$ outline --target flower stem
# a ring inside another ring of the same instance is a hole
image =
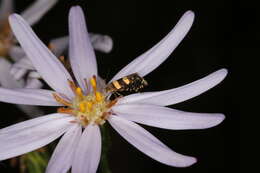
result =
[[[101,125],[102,142],[102,150],[100,163],[99,172],[102,173],[112,173],[110,169],[108,159],[108,155],[109,149],[111,145],[111,138],[110,138],[108,125],[106,122],[102,127]]]

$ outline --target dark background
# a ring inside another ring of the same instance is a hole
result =
[[[218,126],[210,129],[186,131],[173,131],[144,127],[176,152],[197,157],[199,162],[188,168],[176,168],[167,166],[157,162],[144,155],[128,143],[113,130],[111,130],[112,140],[112,147],[109,154],[112,173],[136,173],[153,172],[174,173],[196,172],[205,173],[220,172],[230,170],[234,172],[240,170],[240,122],[238,101],[231,95],[238,90],[231,83],[234,78],[239,78],[232,74],[240,68],[234,68],[232,61],[232,56],[239,60],[249,48],[240,44],[246,37],[242,34],[248,30],[247,26],[252,18],[248,18],[252,13],[253,8],[241,3],[232,4],[231,1],[204,1],[200,0],[192,1],[185,0],[159,1],[143,1],[133,0],[129,1],[115,0],[104,1],[100,0],[61,0],[34,28],[38,36],[46,43],[52,38],[67,35],[68,31],[68,12],[71,5],[80,4],[85,11],[88,31],[110,35],[114,41],[114,50],[109,54],[97,53],[99,72],[103,78],[109,79],[119,70],[136,57],[151,47],[166,35],[174,26],[185,11],[192,9],[195,13],[195,21],[189,33],[170,57],[158,68],[145,77],[150,85],[146,90],[160,90],[174,88],[201,78],[221,68],[227,68],[229,73],[226,79],[216,87],[201,95],[188,101],[170,107],[193,112],[220,112],[226,115],[225,121]],[[1,103],[1,128],[10,124],[17,118],[17,114],[22,115],[13,105]],[[15,5],[18,13],[33,1],[29,0],[18,0]],[[233,27],[239,22],[244,24],[245,29]],[[8,116],[4,116],[4,112],[8,112]]]

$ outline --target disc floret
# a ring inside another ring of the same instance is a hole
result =
[[[97,87],[96,77],[95,76],[90,79],[90,83],[92,87],[92,90],[87,93],[87,94],[83,92],[81,88],[76,86],[74,82],[70,81],[69,80],[69,84],[75,95],[75,97],[70,101],[68,101],[56,94],[53,94],[53,95],[57,102],[61,103],[66,106],[58,109],[59,114],[60,113],[67,113],[72,115],[76,117],[76,122],[78,122],[83,126],[87,126],[85,125],[92,124],[103,125],[110,114],[110,109],[116,102],[115,100],[111,101],[106,97],[107,93],[104,91],[98,90]]]

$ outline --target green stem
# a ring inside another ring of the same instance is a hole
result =
[[[108,159],[108,155],[109,149],[111,145],[111,138],[110,138],[108,125],[107,123],[102,126],[101,126],[102,142],[102,151],[100,163],[100,172],[103,173],[112,173],[110,169]]]

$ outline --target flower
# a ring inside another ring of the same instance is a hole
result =
[[[15,77],[10,72],[12,65],[8,58],[11,58],[15,62],[17,61],[25,55],[22,49],[18,46],[16,46],[16,41],[12,34],[11,29],[8,22],[8,17],[13,11],[13,0],[2,0],[0,6],[0,85],[4,87],[11,88],[33,87],[40,88],[42,85],[38,79],[34,77],[29,77],[28,80],[21,79],[21,77],[28,71],[24,69],[14,71]],[[32,25],[38,22],[41,17],[50,9],[56,4],[58,0],[37,0],[30,6],[26,10],[22,12],[22,16]],[[41,110],[35,107],[26,105],[17,105],[19,109],[20,109],[28,115],[32,113],[36,115],[42,115],[43,113]]]
[[[43,86],[39,79],[40,75],[35,71],[35,69],[25,54],[21,47],[16,45],[16,41],[12,34],[11,29],[8,22],[8,17],[13,11],[13,0],[2,0],[0,6],[0,86],[7,88],[40,88]],[[57,0],[37,0],[21,14],[31,26],[38,22],[41,17],[59,1]],[[103,52],[108,53],[111,51],[113,44],[112,38],[106,35],[96,34],[90,34],[91,43],[95,49]],[[58,58],[64,51],[68,46],[68,37],[60,37],[50,41],[49,47]],[[28,115],[42,115],[43,113],[41,110],[33,106],[23,105],[17,105],[19,109],[20,109]],[[9,57],[11,58],[14,63],[9,62]]]
[[[161,128],[172,129],[202,129],[212,127],[223,121],[225,115],[219,114],[195,113],[185,112],[164,107],[165,106],[187,100],[200,94],[213,87],[223,80],[227,73],[227,69],[222,69],[190,84],[174,89],[156,92],[138,93],[114,100],[110,100],[107,96],[104,83],[98,75],[95,55],[88,36],[83,12],[79,6],[71,7],[69,18],[69,28],[70,38],[69,51],[71,67],[78,83],[73,82],[71,75],[45,45],[41,42],[22,18],[15,14],[10,17],[10,23],[14,33],[28,56],[39,73],[54,91],[41,89],[10,89],[0,88],[0,100],[4,102],[19,104],[50,106],[68,106],[59,108],[57,113],[44,116],[13,125],[0,130],[0,160],[7,159],[39,148],[49,143],[64,134],[54,152],[47,167],[47,172],[67,172],[72,166],[72,172],[96,172],[100,158],[101,150],[101,138],[99,126],[108,121],[115,130],[126,140],[145,154],[158,161],[167,165],[179,167],[190,166],[196,162],[196,158],[179,154],[171,150],[151,134],[135,122]],[[162,63],[177,46],[184,37],[192,25],[194,17],[194,13],[188,10],[182,17],[172,31],[156,45],[133,61],[115,75],[113,81],[129,74],[137,72],[141,76],[145,76]]]
[[[27,57],[23,51],[20,52],[23,52],[23,56],[18,60],[14,63],[10,70],[10,72],[14,77],[17,80],[21,80],[28,71],[30,72],[28,76],[30,80],[30,78],[40,78],[40,76],[35,69],[31,62]],[[105,53],[109,53],[112,49],[113,45],[113,41],[111,37],[110,36],[93,33],[89,34],[89,35],[91,43],[94,49]],[[51,51],[58,57],[60,57],[65,50],[67,49],[69,40],[67,36],[63,36],[63,37],[56,38],[51,40],[48,46]],[[35,88],[42,88],[40,87],[32,87]],[[31,87],[31,85],[29,82],[30,86],[28,87]]]
[[[0,5],[0,56],[5,56],[9,54],[14,56],[10,56],[13,58],[19,58],[22,56],[19,56],[20,51],[16,51],[18,50],[14,47],[15,45],[15,41],[12,35],[12,33],[10,27],[8,23],[8,17],[12,12],[13,14],[13,0],[3,0],[1,4]],[[35,2],[24,11],[21,14],[30,25],[33,25],[39,21],[47,11],[48,11],[56,4],[58,0],[36,0]]]

